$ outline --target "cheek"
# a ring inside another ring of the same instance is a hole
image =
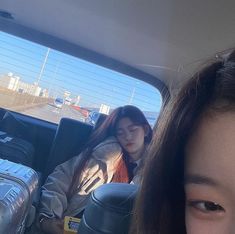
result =
[[[143,143],[145,138],[145,132],[141,129],[136,135],[135,137],[137,141],[138,141],[142,143]]]
[[[189,234],[199,234],[197,233],[204,234],[225,234],[229,233],[226,227],[228,226],[225,221],[220,221],[214,222],[216,221],[210,221],[196,218],[189,210],[191,210],[186,208],[185,215],[186,233]]]
[[[118,138],[117,136],[117,139],[121,146],[124,148],[124,142],[123,138]]]
[[[187,208],[186,209],[185,214],[185,218],[186,230],[187,234],[197,234],[197,232],[199,229],[201,234],[205,234],[209,232],[204,232],[206,231],[205,229],[203,233],[202,231],[203,231],[200,226],[198,222],[193,218]]]

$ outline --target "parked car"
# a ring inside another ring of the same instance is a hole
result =
[[[72,99],[68,97],[66,98],[65,99],[64,104],[67,105],[71,105],[71,103]]]

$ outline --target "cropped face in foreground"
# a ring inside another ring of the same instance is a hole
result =
[[[222,113],[214,114],[214,116],[205,116],[200,122],[198,127],[194,132],[186,148],[185,170],[186,214],[186,224],[187,234],[213,234],[228,234],[235,233],[235,112],[228,112],[226,113]]]

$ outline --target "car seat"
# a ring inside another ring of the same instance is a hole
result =
[[[56,166],[62,163],[79,154],[83,148],[91,133],[93,128],[89,125],[80,121],[68,118],[62,118],[58,126],[52,146],[50,154],[48,159],[46,168],[44,172],[43,173],[43,177],[44,179],[53,171]]]
[[[108,115],[101,113],[99,113],[99,115],[98,119],[97,119],[93,129],[93,131],[100,127],[107,117]]]
[[[111,183],[109,184],[105,184],[101,186],[97,189],[91,193],[90,199],[87,206],[85,210],[80,224],[78,230],[78,234],[127,234],[129,230],[129,226],[132,215],[132,210],[135,198],[138,188],[137,186],[132,184],[118,183]]]

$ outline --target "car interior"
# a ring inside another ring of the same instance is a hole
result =
[[[200,1],[174,0],[116,1],[112,0],[106,1],[98,0],[94,1],[50,0],[33,1],[25,0],[0,0],[0,28],[2,35],[26,40],[30,42],[88,62],[121,75],[113,83],[113,93],[115,85],[124,82],[127,77],[134,78],[137,88],[132,88],[128,97],[129,102],[124,100],[123,104],[134,104],[133,100],[139,89],[140,94],[144,83],[148,84],[160,94],[161,102],[150,91],[146,91],[151,99],[151,108],[156,105],[155,113],[160,112],[169,96],[173,96],[185,81],[209,58],[219,52],[234,47],[235,37],[235,30],[234,26],[235,18],[235,2],[231,0],[219,1],[208,0]],[[40,176],[40,186],[44,182],[49,173],[58,165],[74,156],[79,154],[87,141],[94,127],[84,121],[65,116],[60,117],[58,107],[53,113],[58,115],[58,121],[53,121],[19,111],[20,103],[15,108],[5,105],[0,106],[0,131],[26,140],[34,146],[34,156],[31,166]],[[117,214],[111,216],[105,205],[101,208],[90,202],[85,219],[82,224],[80,233],[115,233],[112,228],[112,216],[115,221],[121,217],[117,215],[122,208],[116,206]],[[118,185],[117,187],[105,187],[92,195],[100,197],[108,207],[110,201],[116,202],[120,199],[128,198],[135,189],[131,187],[129,193],[123,193],[123,187]],[[99,230],[92,232],[87,229],[86,220],[95,231],[97,219],[96,212],[104,212],[103,217],[109,216],[110,220]],[[1,56],[0,76],[9,72],[15,72],[18,63],[12,54],[12,70],[4,69],[4,60]],[[0,54],[6,46],[0,38]],[[111,192],[110,199],[103,195],[103,191]],[[124,206],[130,210],[132,206],[127,202]],[[123,227],[128,231],[129,219]],[[82,81],[73,84],[73,86],[81,86]],[[97,87],[101,85],[102,81],[96,80]],[[31,64],[26,64],[27,69],[31,69]],[[64,92],[64,97],[69,97],[69,93]],[[112,190],[118,198],[113,198]],[[74,110],[80,108],[74,104]],[[157,113],[153,120],[157,121]],[[112,97],[107,98],[113,102]],[[120,233],[126,233],[123,229]],[[48,95],[47,99],[53,98]],[[18,93],[23,90],[19,88]]]

